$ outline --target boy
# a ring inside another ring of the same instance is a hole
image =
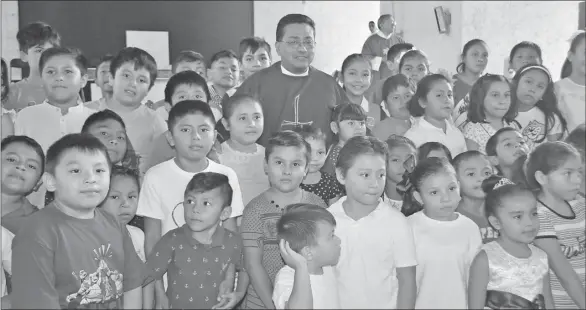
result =
[[[383,94],[383,84],[388,78],[399,74],[399,66],[402,55],[406,52],[414,48],[413,44],[407,43],[397,43],[389,48],[389,50],[386,56],[386,64],[389,70],[389,75],[382,79],[372,83],[370,89],[364,94],[369,102],[378,105],[380,104],[384,112],[383,119],[390,116],[389,112],[385,106],[383,101],[387,98]]]
[[[166,233],[157,243],[148,258],[146,283],[159,279],[167,272],[169,279],[173,284],[165,293],[160,279],[155,285],[157,304],[166,309],[210,309],[220,306],[224,309],[231,309],[243,298],[249,283],[248,275],[242,267],[242,239],[240,235],[231,230],[223,228],[220,223],[228,219],[232,211],[230,206],[233,195],[229,179],[226,175],[212,172],[205,172],[194,175],[185,188],[182,205],[185,224]],[[235,265],[239,271],[238,286],[236,291],[219,296],[221,283],[228,274],[229,265]],[[182,271],[188,272],[182,275]]]
[[[1,197],[2,212],[1,213],[1,225],[14,234],[23,226],[23,221],[39,209],[25,197],[40,187],[41,183],[41,177],[44,171],[45,157],[44,153],[40,145],[28,136],[11,136],[2,140],[1,145],[2,160],[1,173],[2,178],[1,183],[2,190]]]
[[[128,137],[139,159],[139,170],[142,176],[146,172],[145,168],[153,142],[159,135],[166,131],[165,122],[151,109],[145,106],[142,102],[154,84],[157,76],[157,65],[153,57],[144,50],[133,47],[127,47],[120,51],[111,62],[110,71],[112,77],[113,97],[106,107],[115,112],[124,120]]]
[[[273,301],[277,309],[339,309],[338,293],[336,280],[332,266],[337,264],[340,254],[340,239],[334,234],[336,222],[331,213],[319,206],[308,204],[294,204],[287,207],[284,214],[277,222],[277,232],[280,243],[281,255],[287,265],[280,270],[276,276],[273,294]]]
[[[271,47],[263,38],[255,37],[250,37],[240,40],[239,51],[242,73],[241,77],[243,81],[256,72],[269,67],[271,64]]]
[[[26,78],[10,86],[9,96],[4,108],[8,110],[14,109],[17,112],[26,107],[42,103],[46,97],[45,90],[41,78],[41,72],[39,69],[39,60],[43,51],[52,47],[58,47],[60,44],[60,34],[48,24],[41,22],[35,22],[27,25],[18,31],[17,38],[19,45],[21,59],[29,64],[29,76]]]
[[[408,109],[408,105],[414,94],[410,86],[408,78],[401,74],[397,74],[383,81],[382,92],[384,99],[381,103],[387,117],[377,123],[373,129],[372,135],[385,142],[392,134],[403,136],[415,121]]]
[[[209,83],[208,84],[211,97],[209,99],[209,103],[212,108],[216,120],[220,120],[222,116],[222,100],[227,91],[235,87],[240,80],[240,68],[238,58],[234,52],[230,50],[223,50],[213,55],[210,62],[210,67],[207,74]]]
[[[49,205],[32,215],[27,221],[27,226],[19,231],[13,241],[13,269],[11,301],[15,309],[70,309],[82,307],[104,309],[120,308],[137,309],[142,307],[141,273],[144,267],[136,253],[129,235],[114,216],[97,207],[107,195],[110,181],[110,164],[105,146],[94,137],[86,134],[69,134],[57,141],[48,149],[46,161],[46,172],[42,179],[48,190],[55,192],[55,200]]]
[[[113,90],[111,80],[110,66],[114,56],[107,54],[100,59],[98,65],[96,69],[96,76],[95,81],[96,85],[100,88],[102,94],[102,98],[89,102],[85,103],[86,107],[96,110],[101,110],[106,109],[108,103],[112,98],[113,94]]]
[[[505,127],[500,129],[492,136],[488,140],[486,144],[486,153],[492,166],[496,169],[499,174],[516,183],[520,182],[524,184],[525,182],[522,170],[523,162],[529,153],[529,148],[520,132],[513,128],[509,127]]]

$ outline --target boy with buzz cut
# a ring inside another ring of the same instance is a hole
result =
[[[237,55],[231,50],[223,50],[213,55],[210,61],[210,66],[207,74],[209,90],[211,95],[209,99],[209,103],[212,108],[216,120],[220,120],[222,117],[222,101],[228,90],[234,88],[240,81],[240,66]]]
[[[281,255],[287,265],[277,273],[272,298],[276,309],[339,309],[338,293],[336,279],[332,266],[336,265],[340,256],[340,240],[335,234],[336,222],[332,214],[322,207],[316,205],[299,203],[287,206],[286,210],[277,223],[277,231]]]
[[[182,203],[185,224],[166,233],[157,243],[148,258],[146,284],[156,279],[155,290],[157,305],[165,309],[231,309],[243,298],[249,283],[248,273],[243,269],[243,250],[242,239],[238,233],[223,227],[219,224],[231,216],[232,190],[229,179],[226,175],[213,172],[204,172],[194,175],[185,188]],[[232,267],[239,271],[238,285],[235,291],[220,292],[221,284]],[[172,283],[165,292],[160,279],[166,271]]]
[[[48,190],[55,192],[55,201],[28,218],[27,226],[20,229],[13,241],[13,268],[11,302],[14,309],[73,309],[84,308],[107,309],[142,309],[142,277],[144,265],[137,255],[128,232],[115,217],[98,207],[108,193],[110,181],[110,164],[105,146],[95,137],[85,134],[69,134],[58,140],[49,148],[46,158],[46,170],[43,180]]]
[[[29,76],[10,86],[10,89],[7,100],[3,107],[8,110],[14,110],[17,112],[26,107],[42,103],[46,99],[45,88],[44,90],[39,67],[39,60],[43,52],[47,49],[53,47],[58,47],[60,44],[60,36],[58,32],[48,24],[41,22],[35,22],[27,25],[20,29],[17,34],[17,40],[19,44],[20,54],[21,60],[28,63],[29,69]]]

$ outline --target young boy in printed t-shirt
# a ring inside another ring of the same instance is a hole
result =
[[[340,239],[334,234],[336,222],[332,214],[323,208],[315,205],[301,204],[288,205],[283,216],[277,221],[277,233],[279,238],[281,255],[287,265],[280,270],[276,277],[272,299],[277,309],[339,309],[339,299],[335,274],[332,266],[336,265],[340,256]]]
[[[141,274],[144,266],[137,255],[127,231],[114,216],[97,207],[107,195],[110,181],[110,164],[105,146],[95,137],[85,134],[70,134],[60,139],[48,149],[46,161],[46,172],[43,178],[48,190],[55,192],[55,200],[49,205],[32,215],[27,221],[27,226],[19,231],[13,241],[13,268],[11,303],[15,309],[64,309],[85,308],[108,309],[118,308],[135,309],[142,308]]]
[[[39,60],[44,50],[53,47],[58,47],[60,44],[60,36],[58,32],[48,24],[41,22],[35,22],[27,25],[20,29],[17,34],[17,38],[22,60],[28,63],[29,69],[29,76],[20,81],[11,85],[7,100],[3,108],[11,110],[19,111],[26,107],[42,103],[46,98],[45,90],[41,78],[41,72],[39,69]]]

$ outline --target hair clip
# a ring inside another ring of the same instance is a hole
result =
[[[503,186],[508,185],[516,185],[513,182],[506,178],[501,178],[498,183],[494,186],[493,190],[495,190]]]

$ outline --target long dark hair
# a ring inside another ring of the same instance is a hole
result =
[[[582,32],[576,35],[572,40],[569,52],[574,53],[578,52],[577,48],[580,42],[586,38],[586,32],[582,30]],[[568,77],[572,74],[572,64],[568,58],[566,58],[562,67],[561,74],[561,79]]]

